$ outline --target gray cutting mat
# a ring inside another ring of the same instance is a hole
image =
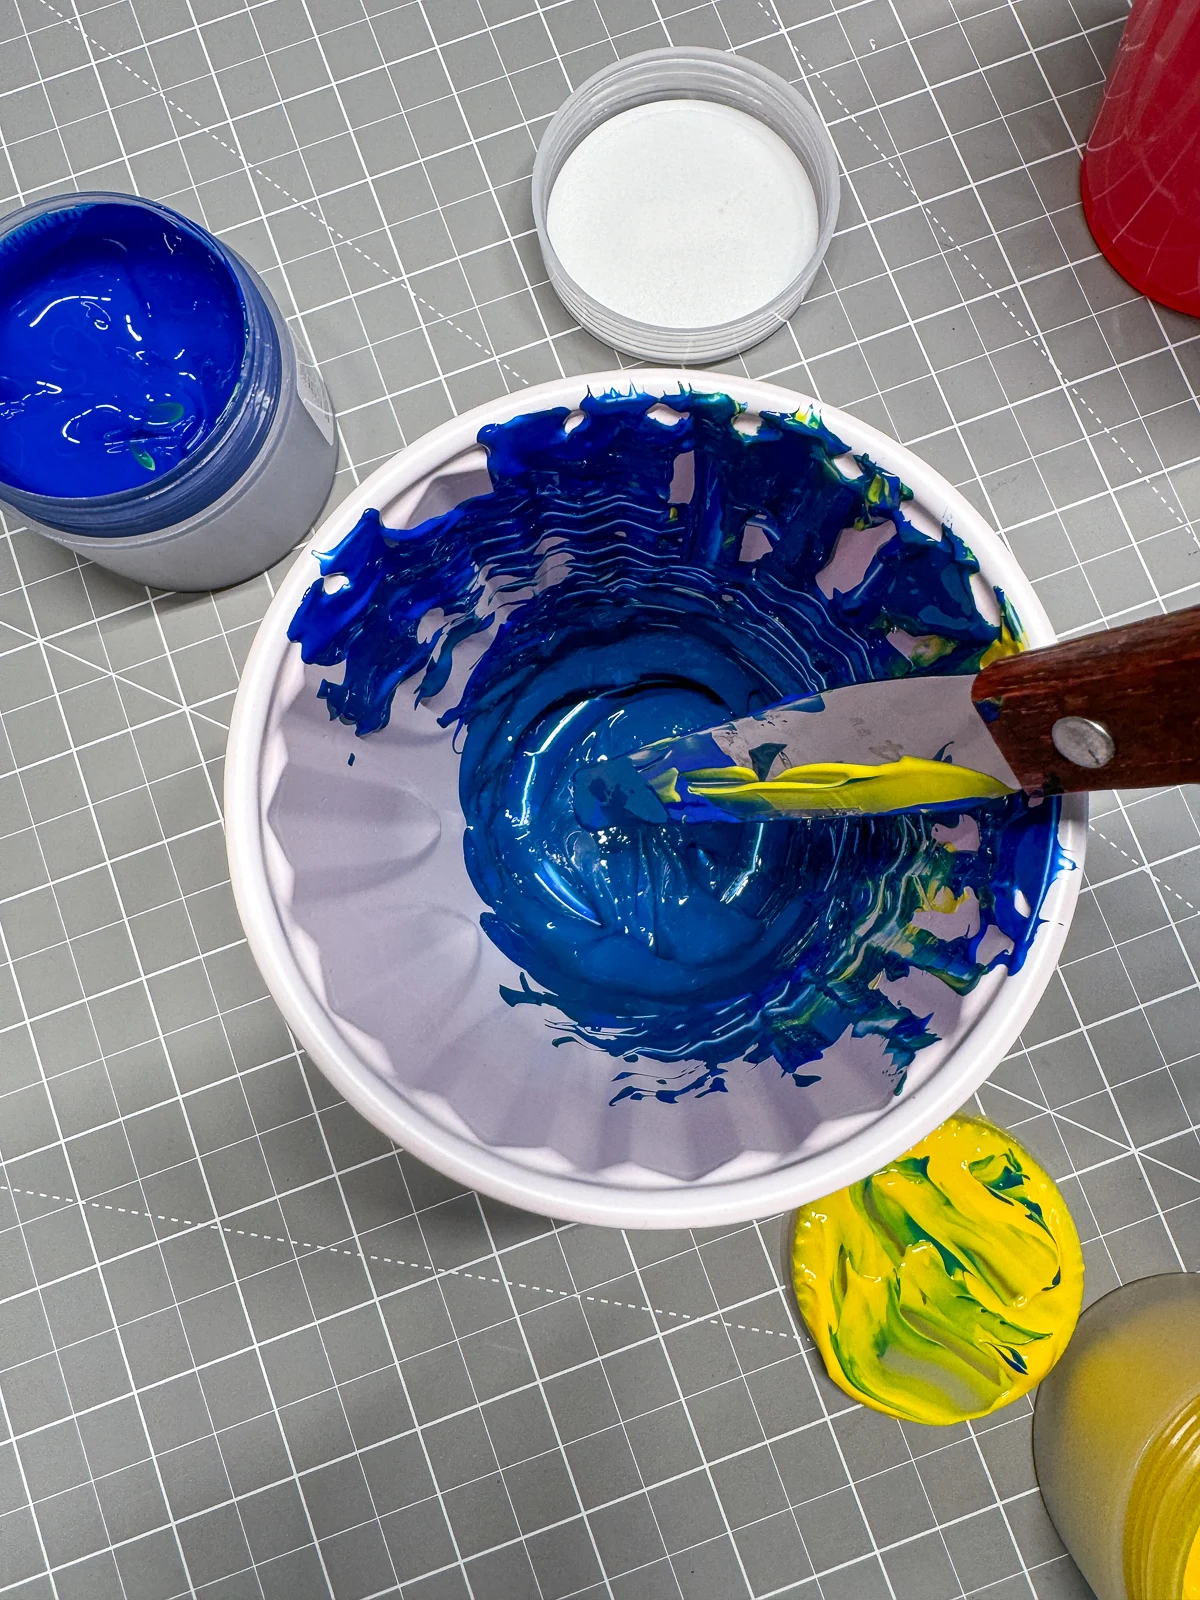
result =
[[[174,1597],[697,1600],[932,1600],[1084,1597],[1033,1487],[1027,1402],[973,1428],[905,1428],[847,1403],[794,1332],[773,1270],[779,1226],[629,1237],[529,1218],[460,1191],[377,1136],[296,1052],[247,954],[229,892],[219,817],[222,749],[238,670],[273,587],[268,577],[212,599],[147,596],[13,525],[0,545],[0,1295],[0,1569],[3,1600],[163,1600]],[[809,300],[785,330],[729,368],[795,385],[878,424],[943,470],[1009,537],[1061,631],[1200,600],[1200,555],[1190,519],[1200,507],[1200,326],[1134,296],[1096,254],[1077,205],[1078,155],[1125,12],[1121,0],[716,0],[407,0],[0,0],[0,196],[5,206],[68,187],[135,189],[192,213],[253,261],[313,345],[342,419],[340,495],[381,460],[457,410],[550,376],[612,366],[613,355],[571,325],[545,284],[530,218],[529,175],[537,136],[568,90],[615,56],[673,42],[730,48],[802,83],[830,125],[846,168],[840,230]],[[1021,1043],[980,1097],[1061,1179],[1086,1243],[1089,1298],[1147,1272],[1200,1266],[1199,839],[1195,795],[1101,797],[1079,912],[1063,966]]]

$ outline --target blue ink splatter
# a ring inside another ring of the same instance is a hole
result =
[[[1044,894],[1059,867],[1056,801],[1033,808],[1020,796],[975,806],[979,849],[947,848],[944,815],[660,827],[632,818],[593,835],[576,821],[569,779],[578,765],[826,688],[915,671],[973,672],[1000,632],[979,613],[969,585],[978,563],[952,532],[931,540],[904,518],[905,487],[861,457],[862,477],[848,479],[834,463],[848,448],[817,421],[766,415],[753,436],[732,426],[740,407],[724,395],[671,395],[666,422],[654,396],[611,394],[584,399],[575,427],[561,408],[482,429],[494,490],[410,530],[386,530],[373,510],[321,562],[322,574],[347,580],[330,594],[320,580],[308,590],[288,631],[308,663],[345,664],[344,680],[320,685],[330,712],[365,734],[384,726],[398,686],[414,680],[417,704],[445,688],[457,644],[482,631],[493,634],[456,707],[439,720],[463,733],[460,773],[467,869],[488,910],[480,924],[521,973],[502,993],[509,1004],[549,1007],[561,1042],[581,1040],[633,1065],[642,1057],[682,1069],[657,1080],[623,1070],[616,1097],[670,1100],[725,1091],[728,1063],[772,1059],[801,1087],[817,1080],[804,1070],[844,1033],[879,1036],[893,1065],[896,1093],[917,1052],[935,1040],[929,1021],[888,996],[885,986],[920,968],[965,994],[998,962],[1017,971],[1031,946]],[[858,584],[827,599],[816,582],[845,527],[894,526]],[[979,907],[976,932],[942,940],[913,920],[925,909],[961,903],[972,891]],[[941,654],[918,669],[887,640],[891,630],[938,638]],[[771,545],[758,561],[741,560],[743,533],[751,521]],[[693,492],[670,498],[680,456],[692,459]],[[1012,947],[985,961],[980,944],[996,928]],[[435,607],[446,620],[424,641],[417,625]],[[495,596],[510,608],[497,625]]]

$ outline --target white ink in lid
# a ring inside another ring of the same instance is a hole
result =
[[[532,182],[535,220],[551,283],[571,314],[592,334],[619,349],[656,359],[695,362],[721,359],[762,340],[787,320],[811,284],[836,224],[839,181],[837,157],[823,122],[805,98],[776,75],[751,62],[701,47],[650,51],[605,68],[573,93],[550,122],[537,154]]]

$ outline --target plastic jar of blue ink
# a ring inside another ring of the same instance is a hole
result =
[[[205,230],[164,205],[123,194],[84,193],[49,198],[0,219],[0,500],[44,535],[137,582],[173,589],[210,589],[242,581],[277,562],[308,532],[329,494],[336,461],[335,430],[328,397],[310,358],[300,352],[271,294],[252,268]]]

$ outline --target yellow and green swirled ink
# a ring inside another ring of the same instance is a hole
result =
[[[1082,1300],[1083,1266],[1078,1236],[1062,1196],[1049,1176],[1006,1132],[981,1120],[955,1116],[907,1153],[866,1179],[798,1211],[792,1244],[792,1277],[799,1307],[834,1382],[862,1403],[904,1420],[941,1425],[988,1414],[1034,1387],[1058,1361],[1073,1331]]]

